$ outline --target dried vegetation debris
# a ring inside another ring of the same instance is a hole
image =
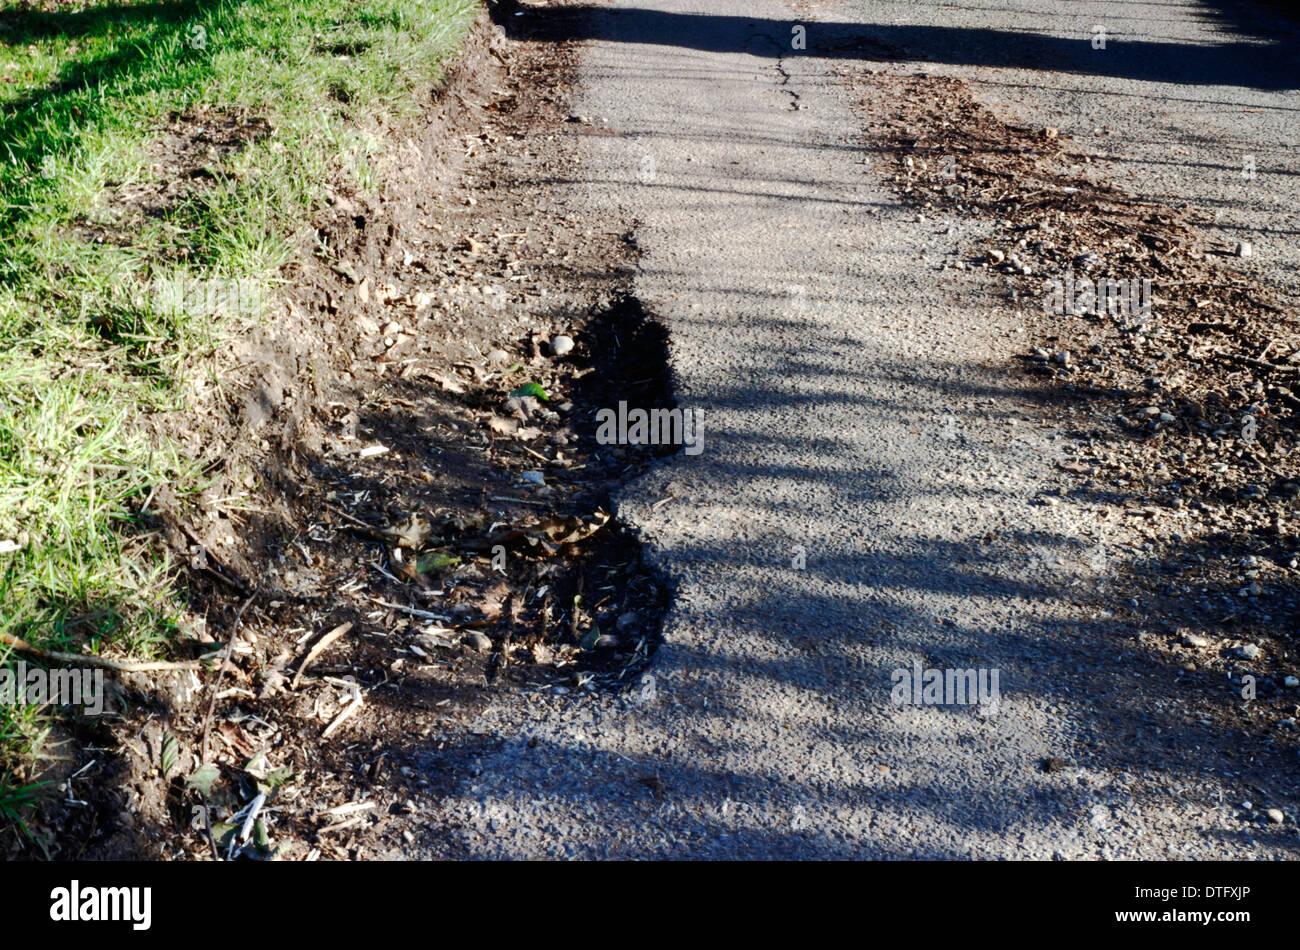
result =
[[[887,157],[889,181],[924,221],[929,214],[979,218],[994,223],[992,238],[939,268],[996,272],[1005,280],[1009,304],[1022,314],[1033,345],[1014,355],[1023,372],[1048,384],[1041,391],[1071,417],[1073,452],[1058,466],[1073,482],[1069,490],[1100,519],[1123,521],[1145,540],[1123,554],[1123,578],[1105,588],[1107,598],[1126,588],[1149,606],[1110,603],[1122,618],[1148,628],[1136,635],[1145,648],[1162,653],[1189,678],[1209,671],[1205,684],[1237,694],[1249,685],[1260,698],[1233,710],[1234,724],[1263,735],[1285,737],[1296,721],[1300,664],[1295,641],[1300,545],[1292,519],[1300,482],[1297,424],[1300,420],[1300,289],[1252,264],[1258,250],[1246,239],[1229,246],[1206,235],[1198,208],[1172,208],[1123,193],[1106,183],[1094,155],[1054,127],[1012,127],[976,100],[967,84],[953,77],[863,70],[856,74],[868,148]]]

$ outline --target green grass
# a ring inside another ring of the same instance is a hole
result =
[[[478,12],[476,0],[275,0],[106,3],[0,3],[0,542],[17,542],[19,550],[0,554],[0,630],[56,649],[97,650],[110,641],[136,654],[157,653],[173,633],[185,606],[171,569],[140,536],[136,513],[155,486],[168,481],[183,497],[200,489],[200,462],[145,435],[149,414],[185,408],[219,347],[259,312],[219,312],[159,293],[163,287],[225,286],[235,280],[273,295],[286,262],[310,250],[309,220],[322,201],[325,182],[365,191],[373,182],[382,141],[366,130],[416,111],[412,88],[436,79]],[[270,130],[233,154],[207,163],[207,177],[157,214],[123,213],[125,192],[160,179],[155,148],[177,116],[264,118]],[[39,748],[41,721],[31,709],[0,707],[0,815],[10,815],[32,795],[23,778]]]

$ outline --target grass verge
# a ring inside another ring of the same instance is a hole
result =
[[[413,88],[436,81],[478,12],[476,0],[251,0],[144,2],[0,3],[0,631],[57,650],[154,654],[174,635],[185,604],[174,570],[149,543],[138,515],[157,486],[167,482],[182,498],[201,489],[202,460],[148,434],[151,413],[187,409],[205,377],[211,383],[214,354],[242,325],[265,315],[286,264],[313,249],[309,223],[328,183],[366,192],[383,142],[367,130],[416,111]],[[0,821],[34,798],[30,784],[46,721],[38,708],[0,706]]]

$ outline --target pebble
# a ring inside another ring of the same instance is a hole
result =
[[[1239,658],[1251,660],[1259,658],[1262,654],[1262,649],[1258,646],[1254,644],[1248,644],[1234,648],[1233,655]]]
[[[1238,257],[1250,257],[1253,253],[1253,247],[1251,243],[1242,241],[1236,244],[1235,252]]]
[[[523,482],[540,486],[545,484],[545,479],[542,472],[535,470],[531,470],[521,473],[520,478]]]
[[[477,652],[482,653],[487,652],[491,649],[492,643],[489,637],[482,633],[478,632],[473,632],[464,637],[463,642]]]
[[[1293,675],[1287,675],[1284,680],[1284,685],[1289,688],[1296,688],[1300,687],[1300,678]]]
[[[1271,822],[1278,824],[1282,824],[1285,820],[1285,815],[1280,809],[1274,808],[1269,808],[1266,813]]]
[[[553,355],[557,357],[562,357],[569,353],[573,350],[575,345],[573,339],[566,335],[557,335],[551,342],[551,350]]]
[[[501,349],[492,349],[488,355],[488,363],[496,365],[504,365],[509,361],[510,357],[508,353]]]
[[[1185,633],[1181,638],[1183,643],[1189,646],[1200,648],[1207,648],[1210,644],[1210,639],[1204,635],[1193,633]]]

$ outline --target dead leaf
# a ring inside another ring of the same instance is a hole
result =
[[[542,524],[541,528],[552,541],[563,544],[572,543],[583,540],[597,532],[608,523],[610,515],[598,509],[593,514],[591,522],[585,522],[576,516],[550,519]]]
[[[431,525],[417,514],[413,513],[404,521],[390,527],[384,533],[393,538],[400,546],[415,549],[419,548],[428,539],[432,530]]]
[[[227,721],[220,724],[217,732],[230,748],[246,758],[254,755],[256,750],[248,741],[237,724]]]
[[[462,394],[466,391],[464,386],[457,381],[448,377],[433,373],[427,373],[428,377],[434,381],[444,390],[456,394]]]
[[[484,598],[479,608],[487,620],[497,620],[501,615],[504,603],[510,592],[508,586],[504,583],[498,583],[483,593]]]

